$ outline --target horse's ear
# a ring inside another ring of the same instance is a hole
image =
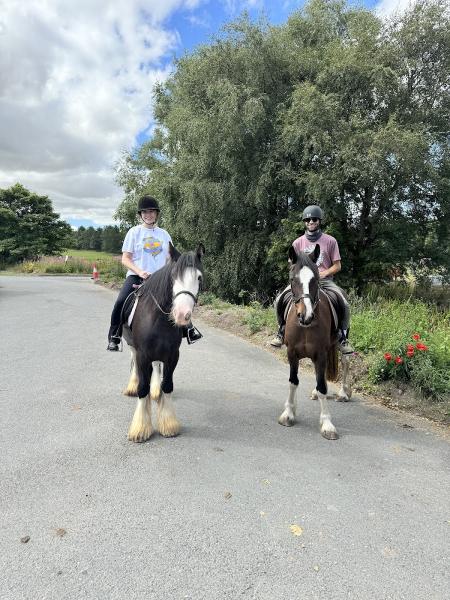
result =
[[[321,249],[319,244],[316,244],[314,249],[312,253],[309,255],[311,259],[314,263],[316,263],[318,258],[319,258]]]
[[[181,253],[175,248],[171,242],[169,242],[169,254],[172,261],[176,262],[181,255]]]
[[[196,253],[199,259],[200,261],[205,253],[205,247],[203,243],[199,243],[198,247],[197,248]]]
[[[293,246],[291,245],[289,249],[288,258],[292,264],[295,264],[297,261],[298,256]]]

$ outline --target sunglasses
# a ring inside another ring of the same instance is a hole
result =
[[[312,222],[315,223],[319,221],[319,219],[315,217],[310,218],[304,219],[304,223]]]

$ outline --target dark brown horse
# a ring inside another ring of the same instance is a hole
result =
[[[131,326],[124,325],[123,334],[133,354],[132,371],[125,394],[138,397],[136,409],[128,433],[128,440],[139,442],[147,440],[152,435],[151,400],[155,400],[158,406],[157,424],[160,434],[167,437],[176,436],[180,429],[180,424],[175,414],[171,398],[173,389],[173,374],[179,360],[179,349],[182,339],[182,327],[189,324],[202,283],[203,273],[201,259],[205,249],[201,243],[195,252],[180,253],[170,244],[171,261],[148,278],[138,292],[139,296]]]
[[[296,411],[296,397],[299,381],[298,377],[299,359],[310,358],[314,364],[316,376],[316,387],[312,393],[313,400],[319,398],[321,407],[320,418],[320,432],[327,439],[337,439],[338,435],[329,413],[327,401],[327,380],[336,380],[338,374],[337,343],[336,329],[330,305],[319,285],[319,272],[316,263],[321,248],[317,245],[311,254],[301,252],[297,255],[292,246],[289,252],[289,258],[291,262],[290,281],[293,303],[288,314],[285,333],[285,341],[290,368],[290,389],[288,399],[285,404],[285,408],[278,421],[281,425],[290,426],[294,424]],[[351,390],[347,383],[349,360],[348,356],[342,355],[343,383],[338,395],[338,400],[350,400]]]

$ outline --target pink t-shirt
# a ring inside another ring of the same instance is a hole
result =
[[[327,234],[323,233],[316,242],[311,242],[306,238],[306,234],[301,236],[294,241],[292,245],[297,253],[301,251],[307,253],[311,253],[314,249],[316,244],[319,244],[321,251],[316,263],[320,272],[329,269],[335,261],[342,260],[339,251],[338,244],[335,238]],[[332,279],[332,276],[327,277]]]

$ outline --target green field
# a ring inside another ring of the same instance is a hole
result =
[[[62,253],[63,256],[68,255],[75,258],[83,258],[89,260],[95,261],[96,260],[107,259],[114,255],[105,252],[93,250],[66,249]]]

